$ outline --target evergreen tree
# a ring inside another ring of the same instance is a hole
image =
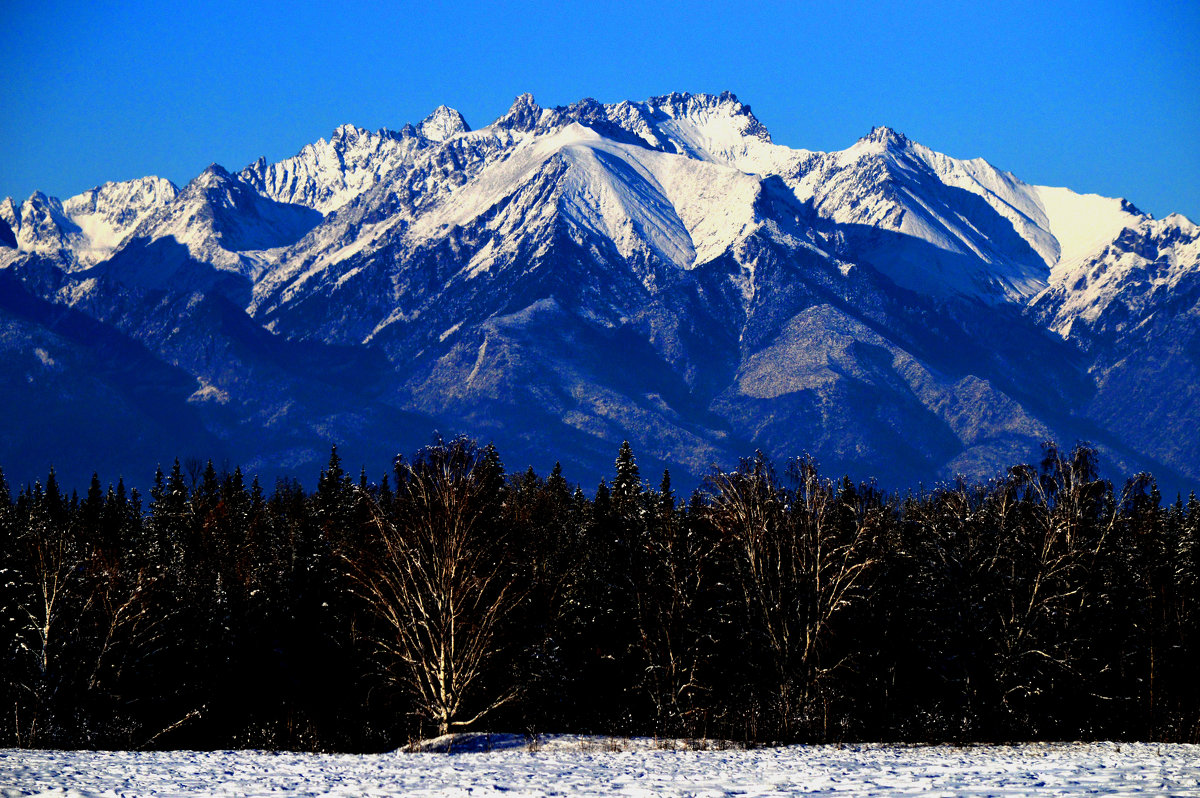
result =
[[[626,508],[632,505],[639,497],[643,490],[638,468],[629,441],[624,441],[621,446],[615,464],[616,472],[611,491],[613,501],[620,508]]]

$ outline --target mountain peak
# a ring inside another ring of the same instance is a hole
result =
[[[881,144],[887,149],[904,149],[910,144],[910,140],[902,133],[886,126],[876,126],[865,136],[860,139],[858,143],[871,144]]]
[[[189,182],[182,193],[193,194],[197,191],[205,191],[214,187],[221,187],[237,179],[222,166],[214,162]]]
[[[767,143],[772,143],[769,131],[752,113],[750,105],[742,103],[733,92],[724,91],[717,95],[702,93],[693,94],[684,92],[677,92],[652,98],[648,101],[648,105],[675,119],[686,119],[695,122],[717,118],[727,118],[733,122],[737,131],[742,135],[756,138]]]
[[[530,131],[536,127],[542,112],[542,108],[537,103],[531,93],[526,92],[516,97],[508,112],[496,122],[494,126],[516,131]]]
[[[470,128],[462,114],[458,111],[445,105],[440,105],[425,118],[416,129],[424,137],[432,141],[443,142],[457,134],[470,131]]]
[[[1197,225],[1190,220],[1187,216],[1177,212],[1173,212],[1165,217],[1164,221],[1170,224],[1181,227],[1185,229],[1192,230],[1196,229]]]
[[[353,143],[359,139],[362,135],[368,135],[369,131],[357,127],[353,124],[345,123],[336,128],[330,136],[330,143]]]

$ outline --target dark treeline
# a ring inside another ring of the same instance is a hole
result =
[[[94,479],[85,496],[65,495],[53,476],[14,495],[0,477],[0,746],[381,750],[420,736],[467,728],[729,738],[740,741],[1116,739],[1200,742],[1200,501],[1163,502],[1146,475],[1118,487],[1098,478],[1094,450],[1046,447],[1040,467],[1020,466],[988,484],[955,484],[904,497],[821,476],[811,459],[798,459],[778,471],[761,455],[711,476],[689,497],[676,496],[666,473],[655,488],[643,481],[627,443],[591,499],[560,472],[506,474],[496,450],[461,439],[435,441],[377,483],[345,473],[335,450],[313,493],[281,480],[268,492],[240,473],[193,466],[157,473],[148,497]]]

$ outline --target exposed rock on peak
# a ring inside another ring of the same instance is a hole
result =
[[[195,187],[199,188],[228,181],[233,177],[230,172],[218,163],[213,162],[207,167],[195,178],[185,186],[185,190]]]
[[[442,142],[460,133],[468,132],[470,129],[463,115],[458,111],[445,105],[440,105],[420,123],[417,130],[420,134],[431,141]]]
[[[700,124],[707,123],[715,117],[719,118],[723,117],[733,121],[736,131],[743,136],[771,144],[771,137],[769,131],[753,114],[750,106],[742,103],[732,92],[725,91],[718,95],[706,94],[673,93],[652,98],[646,103],[651,107],[662,112],[675,119],[687,119]]]
[[[1121,209],[1126,213],[1138,216],[1143,216],[1147,215],[1131,202],[1124,198],[1120,198]]]
[[[2,216],[0,216],[0,247],[15,249],[19,246],[15,234],[12,230],[8,221]]]
[[[369,131],[348,123],[345,123],[336,128],[330,136],[330,142],[337,143],[352,144],[362,137],[370,135]]]
[[[2,219],[11,225],[15,225],[19,217],[19,209],[12,197],[5,197],[0,203],[0,219]]]
[[[889,149],[902,149],[909,146],[910,141],[904,134],[885,126],[876,126],[858,141],[864,144],[880,144]]]
[[[506,114],[494,123],[494,127],[520,132],[526,132],[534,130],[537,126],[543,109],[537,103],[531,93],[526,92],[517,97]]]

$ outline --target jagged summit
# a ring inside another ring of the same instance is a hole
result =
[[[350,145],[356,142],[362,137],[372,135],[367,130],[348,123],[344,123],[336,128],[330,135],[330,142]]]
[[[373,193],[389,205],[370,211],[372,219],[405,219],[406,240],[434,240],[446,226],[467,224],[529,179],[565,167],[571,175],[557,201],[572,220],[613,243],[624,258],[643,249],[687,269],[707,261],[753,229],[761,212],[754,204],[762,192],[756,182],[771,176],[798,202],[826,224],[844,227],[835,244],[814,243],[827,251],[849,250],[900,285],[933,296],[970,295],[992,301],[1022,301],[1047,285],[1047,271],[1061,261],[1076,259],[1111,240],[1118,226],[1141,215],[1131,204],[1103,208],[1107,228],[1089,238],[1089,206],[1049,189],[1035,191],[980,159],[961,161],[935,153],[888,126],[878,126],[842,153],[807,153],[773,145],[767,129],[732,91],[718,94],[675,92],[637,102],[601,103],[591,97],[546,111],[529,92],[516,97],[507,112],[446,163],[437,153],[451,139],[470,130],[460,112],[443,105],[399,134],[344,125],[291,158],[273,165],[260,158],[235,176],[215,163],[185,187],[184,193],[233,180],[277,202],[305,206],[326,215]],[[47,197],[35,195],[7,223],[16,236],[73,251],[71,222]],[[698,162],[731,168],[747,177],[710,194],[705,181],[725,182]],[[508,154],[520,141],[503,133],[524,133],[538,145],[504,168]],[[637,152],[644,147],[682,160],[648,160]],[[591,129],[594,140],[567,131],[575,123]],[[475,174],[493,176],[472,188]],[[406,184],[401,192],[387,192],[385,186]],[[442,203],[453,187],[454,203]],[[21,216],[37,221],[22,225]]]
[[[66,202],[86,200],[90,202],[113,201],[132,192],[151,191],[160,191],[168,193],[178,193],[178,187],[168,179],[155,176],[148,176],[125,181],[109,181],[91,188],[72,198]]]
[[[866,144],[877,144],[882,145],[886,148],[892,148],[901,149],[909,146],[911,142],[903,133],[886,126],[876,126],[866,135],[859,139],[859,143]]]
[[[493,123],[493,127],[510,130],[517,132],[526,132],[534,130],[537,126],[543,110],[537,103],[531,93],[526,92],[516,97],[509,110],[501,117]]]
[[[741,102],[733,92],[725,91],[717,95],[707,94],[674,93],[650,98],[646,104],[657,112],[662,113],[675,120],[687,120],[699,125],[710,125],[713,121],[722,119],[729,120],[737,134],[769,144],[772,140],[768,130],[753,114],[750,106]]]
[[[462,114],[458,111],[445,105],[440,105],[419,124],[416,129],[419,134],[432,141],[443,142],[460,133],[469,132],[470,128]]]

